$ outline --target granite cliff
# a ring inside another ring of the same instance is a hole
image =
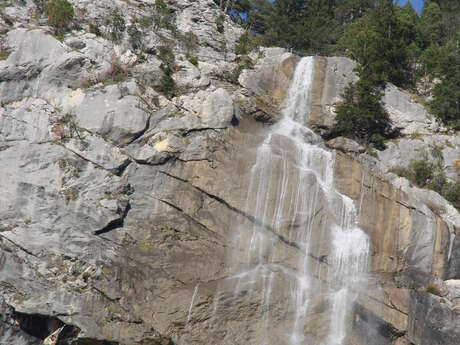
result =
[[[290,281],[281,273],[275,277],[268,312],[264,303],[263,285],[253,287],[250,294],[242,287],[237,295],[227,283],[232,276],[231,256],[248,252],[251,243],[234,234],[262,223],[248,199],[251,175],[258,149],[271,129],[280,119],[286,94],[300,58],[280,48],[260,48],[243,57],[234,53],[243,30],[226,18],[222,29],[215,23],[221,12],[213,1],[174,0],[167,3],[173,14],[174,29],[153,26],[156,10],[152,0],[74,0],[75,26],[58,41],[33,0],[8,0],[0,10],[0,47],[4,53],[0,63],[0,344],[261,344],[264,340],[264,315],[270,313],[270,332],[281,345],[289,342],[285,323],[292,314],[284,300]],[[308,139],[333,155],[335,188],[355,202],[361,227],[370,239],[368,285],[353,305],[345,344],[457,345],[460,329],[460,217],[456,209],[435,192],[414,187],[409,181],[390,172],[393,167],[406,164],[422,150],[440,144],[448,178],[457,180],[460,138],[437,124],[412,96],[389,85],[383,98],[394,125],[402,134],[374,157],[358,144],[341,137],[326,142],[316,135]],[[309,127],[323,135],[334,122],[334,107],[348,82],[354,80],[353,61],[339,57],[315,57],[311,89]],[[330,219],[339,217],[338,211],[320,196],[314,208],[312,247],[323,248],[310,256],[318,267],[328,266],[327,237],[321,236]],[[303,227],[295,217],[279,224],[280,233],[267,226],[261,229],[271,236],[276,260],[295,270],[302,249],[282,233],[283,229]],[[332,282],[317,278],[319,287],[302,329],[312,340],[322,337],[328,323],[322,288]],[[114,10],[122,14],[128,27],[136,26],[141,42],[133,43],[133,34],[126,32],[118,43],[106,38]],[[167,96],[159,89],[165,48],[173,55],[175,93]],[[300,170],[287,153],[286,165],[274,164],[270,182],[276,185],[284,174],[295,176]],[[276,187],[267,195],[267,210],[275,214]],[[289,143],[280,139],[278,157],[293,150]],[[140,25],[142,18],[153,18],[151,24]],[[297,191],[286,188],[287,199]],[[89,32],[96,23],[100,34]]]

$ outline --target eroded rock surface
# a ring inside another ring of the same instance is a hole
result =
[[[213,1],[169,1],[179,34],[196,33],[198,65],[188,62],[185,42],[166,29],[141,28],[143,51],[134,49],[127,33],[118,44],[107,39],[108,25],[105,20],[118,8],[129,25],[144,16],[153,18],[155,11],[151,1],[72,1],[80,27],[65,35],[63,42],[57,40],[32,1],[28,0],[0,9],[1,43],[8,47],[9,57],[0,63],[0,344],[260,344],[264,336],[261,326],[263,286],[256,286],[249,307],[244,289],[235,297],[229,262],[230,253],[250,247],[249,239],[238,244],[234,232],[258,222],[248,204],[249,172],[255,161],[255,149],[263,142],[269,124],[277,122],[298,58],[280,48],[265,48],[249,55],[253,67],[244,69],[237,80],[228,78],[240,62],[233,49],[242,30],[226,18],[223,33],[217,30],[215,21],[220,12]],[[412,187],[403,179],[382,174],[415,154],[418,141],[422,149],[444,140],[443,153],[450,179],[454,179],[459,137],[438,132],[428,114],[408,96],[391,86],[384,99],[406,138],[388,145],[377,160],[362,153],[363,147],[342,137],[328,143],[331,148],[352,153],[336,152],[336,188],[354,200],[362,227],[371,238],[372,250],[368,293],[355,304],[350,344],[457,344],[459,329],[460,223],[457,211],[436,193]],[[353,61],[342,58],[317,58],[312,95],[311,125],[321,132],[333,125],[333,109],[348,82],[355,80]],[[171,43],[177,67],[172,76],[180,92],[169,98],[158,91],[162,63],[156,49]],[[279,344],[285,343],[286,302],[278,291],[289,288],[289,274],[273,286],[273,333],[279,335]],[[278,259],[295,269],[301,251],[284,237],[273,235]],[[319,292],[306,326],[307,333],[325,332],[324,298]],[[331,215],[320,213],[327,200],[320,198],[315,226],[324,228]],[[114,62],[127,71],[122,80],[114,81]],[[327,250],[311,257],[325,267],[328,254]],[[89,32],[89,22],[99,25],[102,37]],[[280,152],[290,152],[285,142],[279,141]],[[216,293],[224,308],[215,311]],[[312,278],[318,290],[327,282]],[[278,183],[279,170],[272,172],[273,183]]]

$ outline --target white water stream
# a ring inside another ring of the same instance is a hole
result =
[[[307,56],[299,61],[286,100],[281,120],[273,127],[257,151],[256,162],[251,171],[246,210],[257,220],[248,230],[247,225],[241,225],[236,238],[238,249],[232,261],[234,275],[226,279],[233,285],[233,303],[238,303],[236,314],[242,321],[257,320],[257,324],[246,325],[256,335],[247,344],[274,345],[284,344],[295,345],[344,345],[354,301],[363,284],[367,267],[369,244],[368,237],[359,229],[356,209],[352,200],[336,191],[334,187],[334,153],[321,147],[322,140],[306,126],[310,107],[310,99],[314,59]],[[215,297],[210,332],[219,327],[221,315],[233,313],[231,303],[221,297]],[[260,317],[254,317],[254,313],[261,313]]]

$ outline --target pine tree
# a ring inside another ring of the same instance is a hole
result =
[[[438,4],[434,2],[428,2],[423,8],[418,27],[420,38],[421,43],[423,47],[428,47],[433,45],[437,45],[441,44],[443,31],[442,26],[442,15],[441,10]]]

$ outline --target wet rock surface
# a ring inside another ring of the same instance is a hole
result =
[[[243,30],[226,19],[223,33],[217,31],[215,21],[220,9],[211,1],[171,1],[167,4],[175,11],[177,31],[183,35],[192,30],[197,37],[197,66],[187,61],[185,43],[165,29],[142,29],[144,52],[130,46],[128,34],[118,44],[89,32],[88,23],[97,23],[105,33],[104,18],[110,18],[115,7],[123,13],[128,24],[141,17],[156,14],[151,1],[72,1],[80,27],[65,35],[62,42],[55,38],[43,17],[31,15],[37,12],[34,2],[29,0],[0,9],[1,43],[8,47],[9,56],[0,62],[0,344],[260,344],[263,339],[263,283],[255,287],[250,300],[245,289],[235,296],[228,256],[239,249],[244,254],[249,242],[239,248],[235,238],[236,227],[249,229],[258,222],[247,200],[250,171],[270,124],[278,122],[284,99],[299,58],[279,48],[265,48],[249,56],[254,67],[243,70],[236,82],[222,77],[239,66],[233,47]],[[360,224],[371,239],[371,271],[367,295],[360,298],[354,307],[349,344],[457,344],[460,270],[459,217],[454,208],[437,194],[415,188],[399,177],[389,181],[385,171],[408,160],[417,150],[440,142],[449,178],[456,179],[455,163],[458,158],[458,136],[438,132],[426,112],[407,95],[391,87],[384,99],[406,137],[388,145],[387,150],[379,153],[380,164],[361,154],[362,148],[345,139],[329,144],[334,149],[352,152],[355,157],[337,151],[335,169],[336,188],[353,199],[360,216]],[[333,123],[333,107],[348,82],[352,80],[353,61],[341,58],[317,58],[312,96],[312,124],[320,133]],[[289,274],[274,283],[270,314],[279,345],[286,341],[285,328],[290,311],[281,291],[289,287]],[[160,59],[154,52],[169,41],[178,66],[173,75],[180,92],[170,99],[153,86],[161,79]],[[308,334],[325,332],[324,295],[317,294],[305,327]],[[278,260],[295,268],[300,252],[283,236],[274,239]],[[113,83],[114,61],[128,71],[123,79]],[[321,252],[311,259],[326,264],[328,252]],[[316,218],[318,229],[327,223],[327,213]],[[290,148],[285,141],[279,140],[280,153]],[[215,312],[216,294],[224,307]],[[319,198],[318,211],[329,201]],[[312,279],[318,288],[326,282]],[[273,183],[280,172],[274,171]]]

